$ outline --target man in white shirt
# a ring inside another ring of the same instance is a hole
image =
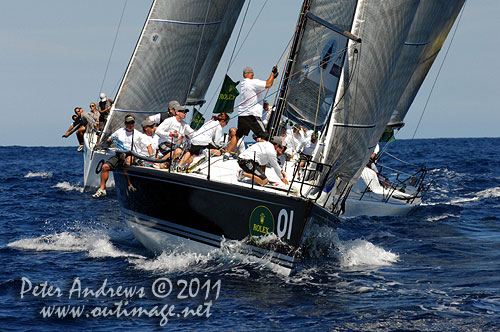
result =
[[[220,155],[219,148],[222,142],[222,130],[227,124],[229,120],[229,115],[223,113],[206,123],[192,135],[191,146],[181,159],[179,165],[184,168],[189,166],[193,160],[193,155],[199,155],[201,150],[206,149],[211,152],[209,153]]]
[[[300,162],[300,167],[304,167],[306,162],[309,162],[316,147],[318,138],[318,132],[314,131],[316,132],[313,132],[309,139],[304,140],[299,147],[299,152],[300,154],[299,158]]]
[[[238,122],[238,129],[236,134],[231,140],[227,150],[231,151],[235,147],[239,139],[249,134],[250,129],[260,139],[268,139],[269,134],[266,131],[261,119],[262,117],[263,105],[259,102],[259,98],[258,94],[273,85],[274,79],[278,76],[278,72],[276,66],[274,66],[270,75],[266,81],[254,79],[254,73],[252,68],[246,67],[243,71],[244,80],[240,84],[241,91],[240,95],[243,102],[239,105]],[[229,158],[229,153],[225,153],[225,159]]]
[[[156,124],[156,126],[157,126],[162,123],[165,119],[172,117],[176,115],[175,107],[179,107],[181,106],[179,102],[175,100],[171,100],[168,107],[168,112],[164,113],[158,113],[150,116],[145,119],[149,120]]]
[[[239,181],[244,177],[252,179],[259,184],[263,186],[269,182],[265,174],[265,165],[270,164],[273,169],[282,182],[287,185],[289,184],[286,178],[286,174],[279,165],[277,160],[277,156],[282,155],[286,149],[286,147],[283,142],[282,137],[278,136],[275,136],[271,138],[270,142],[265,141],[256,143],[251,146],[247,149],[239,156],[238,163],[242,170],[239,175]]]
[[[182,151],[179,147],[184,137],[190,137],[195,131],[184,121],[186,113],[190,111],[183,106],[179,105],[174,107],[176,115],[165,120],[160,124],[156,130],[156,135],[159,135],[158,146],[158,151],[164,156],[161,158],[166,159],[172,157],[172,161],[179,157]]]
[[[107,140],[110,144],[113,138],[119,149],[128,151],[132,150],[137,152],[137,148],[135,145],[135,140],[143,134],[134,128],[135,124],[135,118],[132,114],[127,114],[124,119],[125,124],[125,128],[121,128],[114,132]],[[131,157],[126,158],[128,159],[118,157],[118,155],[114,155],[103,164],[101,171],[100,187],[92,197],[97,198],[106,196],[106,183],[109,177],[109,172],[114,170],[118,167],[122,166],[126,163],[130,164]]]
[[[287,154],[291,155],[293,158],[293,155],[297,153],[299,151],[299,147],[302,143],[304,140],[304,138],[298,125],[294,125],[292,129],[288,129],[286,132],[286,138],[285,140],[287,148]]]

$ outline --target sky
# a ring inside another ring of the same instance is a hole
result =
[[[90,102],[96,101],[101,90],[113,97],[138,39],[150,6],[150,0],[34,0],[12,1],[0,0],[0,91],[3,103],[0,113],[0,146],[77,146],[76,137],[61,138],[70,125],[74,107],[80,106],[87,110]],[[500,113],[498,104],[500,64],[498,57],[500,49],[500,22],[497,16],[500,11],[500,1],[496,0],[467,1],[454,38],[446,58],[445,55],[455,30],[454,26],[406,118],[407,125],[396,134],[398,139],[456,137],[500,137]],[[252,0],[236,50],[241,49],[228,73],[234,80],[241,80],[241,70],[248,65],[254,68],[256,78],[267,79],[273,65],[277,62],[291,37],[302,0]],[[214,77],[213,83],[206,95],[208,102],[218,93],[217,88],[223,78],[242,18],[241,14],[231,39]],[[113,43],[125,2],[126,7],[112,54]],[[241,44],[256,19],[256,23],[240,49]],[[435,86],[431,95],[430,90],[435,81]],[[257,15],[265,2],[262,13]],[[422,122],[416,127],[422,115]],[[436,76],[441,65],[441,73]]]

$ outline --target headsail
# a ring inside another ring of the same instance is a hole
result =
[[[350,31],[353,19],[357,1],[353,0],[334,1],[328,0],[311,0],[303,6],[306,12],[303,18],[303,31],[296,32],[301,34],[296,53],[292,57],[293,64],[289,70],[287,81],[288,87],[284,97],[286,101],[284,114],[293,121],[304,126],[321,130],[327,121],[337,88],[345,56],[348,38],[337,31]]]
[[[169,101],[174,100],[185,103],[189,93],[196,99],[203,97],[215,71],[220,56],[226,45],[244,1],[240,0],[186,0],[182,1],[168,0],[155,0],[152,6],[140,37],[116,97],[114,106],[104,132],[110,133],[122,126],[124,113],[135,113],[138,121],[151,114],[168,111]]]
[[[330,173],[330,183],[338,177],[346,184],[355,182],[369,157],[368,153],[371,147],[375,145],[390,117],[392,110],[386,111],[381,108],[385,92],[390,85],[392,76],[417,9],[419,1],[402,1],[398,0],[376,1],[368,1],[360,0],[356,11],[354,27],[352,32],[360,37],[364,42],[358,47],[350,43],[348,55],[341,80],[341,84],[336,96],[332,120],[329,124],[322,161],[336,166],[334,172]],[[378,131],[378,138],[373,139]]]
[[[396,72],[399,77],[403,77],[405,81],[397,80],[401,82],[400,87],[405,87],[404,92],[399,91],[396,95],[399,100],[388,126],[402,126],[405,117],[418,91],[438,54],[463,5],[466,0],[450,0],[445,2],[438,0],[422,0],[419,6],[400,60]],[[408,71],[409,67],[413,70]],[[395,84],[394,88],[398,89]]]

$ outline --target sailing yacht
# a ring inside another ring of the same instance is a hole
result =
[[[204,253],[220,247],[225,240],[238,240],[246,253],[270,264],[283,274],[292,273],[299,262],[317,247],[316,240],[326,228],[335,228],[350,190],[359,178],[376,141],[388,122],[393,110],[384,106],[385,91],[390,88],[393,75],[421,0],[388,0],[383,2],[356,0],[305,0],[301,7],[295,33],[279,88],[276,109],[270,121],[271,136],[279,133],[283,116],[322,134],[313,155],[300,176],[297,163],[285,166],[290,185],[275,185],[280,182],[272,172],[265,173],[273,184],[265,186],[236,178],[239,167],[235,159],[226,161],[221,157],[209,157],[186,173],[169,168],[163,169],[134,165],[115,170],[114,177],[120,207],[130,228],[138,240],[148,248],[156,252],[177,248]],[[148,115],[168,111],[169,100],[177,100],[186,105],[200,105],[243,5],[243,0],[186,1],[172,0],[154,0],[135,50],[117,94],[104,133],[108,136],[122,125],[125,114],[133,113],[138,123]]]
[[[404,119],[423,82],[438,54],[464,3],[464,0],[438,1],[427,0],[419,2],[414,18],[400,55],[393,69],[391,76],[391,81],[383,96],[381,107],[385,112],[390,112],[391,116],[384,129],[393,135],[395,130],[399,130],[405,125]],[[401,161],[403,169],[379,166],[379,173],[366,166],[362,171],[359,181],[353,186],[346,202],[344,216],[357,216],[361,215],[376,216],[393,216],[406,215],[414,209],[419,206],[431,182],[426,179],[427,167],[420,165],[411,165],[411,163]],[[385,157],[397,158],[388,153],[386,146],[376,158]],[[377,138],[383,137],[381,132]]]

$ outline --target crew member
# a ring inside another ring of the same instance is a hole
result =
[[[269,181],[265,174],[265,165],[270,164],[273,169],[282,182],[287,185],[289,184],[286,177],[286,173],[280,167],[277,160],[277,156],[282,155],[286,149],[286,147],[281,136],[273,136],[270,141],[257,142],[244,151],[239,157],[238,164],[242,170],[239,172],[238,179],[241,181],[244,177],[252,179],[259,184],[263,186],[267,184]]]

